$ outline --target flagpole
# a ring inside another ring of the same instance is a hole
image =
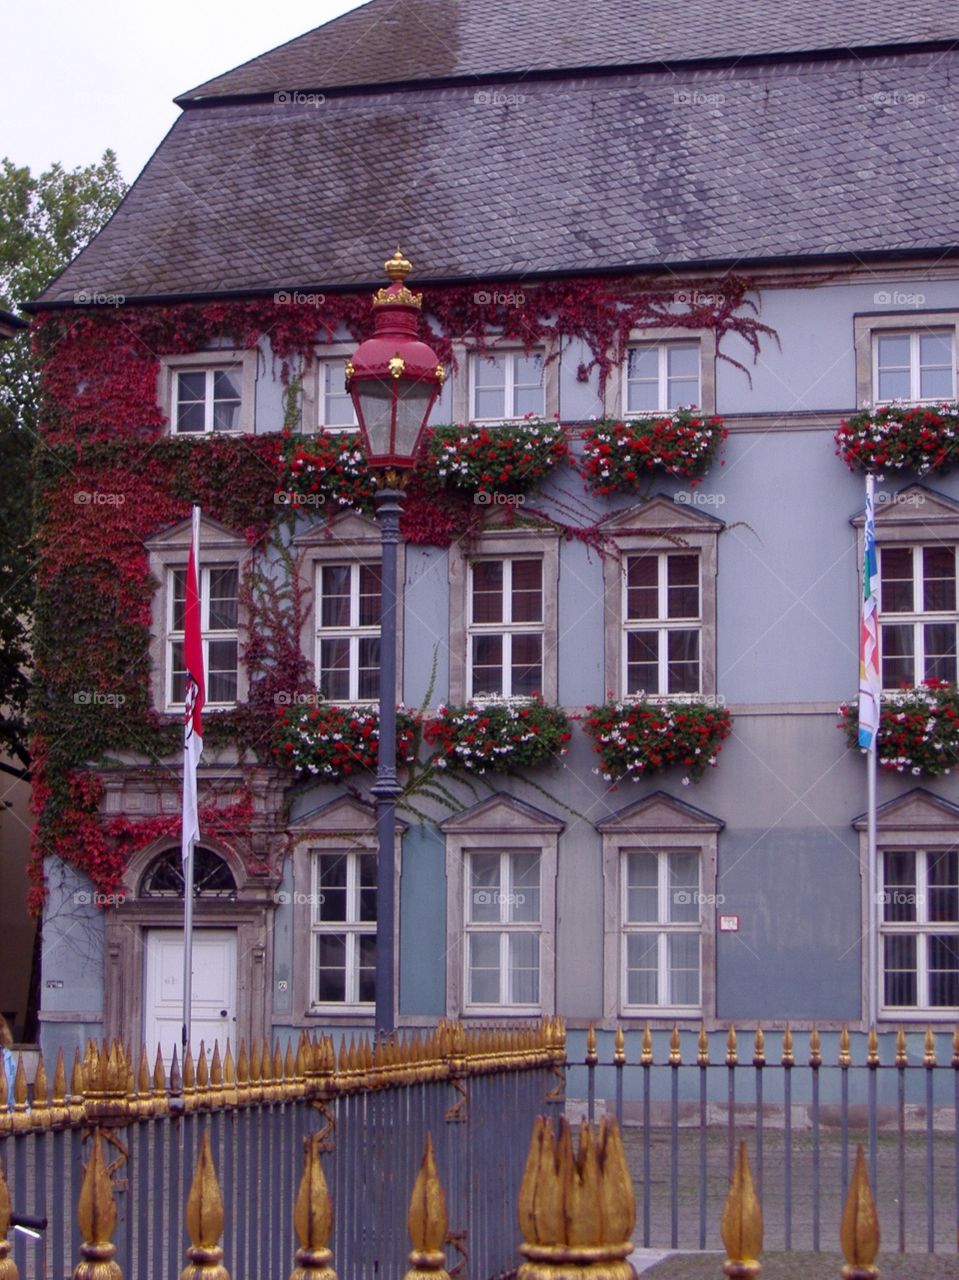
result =
[[[877,732],[867,753],[867,840],[868,910],[868,931],[867,966],[868,996],[867,1007],[869,1028],[875,1026],[877,1021],[879,973],[878,957],[879,897],[876,809],[877,777]]]
[[[866,862],[867,896],[866,928],[867,946],[867,1026],[874,1027],[877,1021],[879,986],[879,889],[876,812],[879,732],[881,721],[881,679],[879,669],[879,642],[877,613],[878,569],[875,541],[874,496],[875,479],[873,473],[866,473],[866,518],[864,538],[861,639],[860,644],[860,745],[865,747],[867,760],[867,839]]]
[[[183,771],[183,807],[181,847],[184,889],[183,944],[183,1002],[181,1036],[183,1058],[191,1038],[194,894],[194,859],[195,839],[199,832],[197,789],[197,766],[202,747],[201,713],[205,699],[205,681],[202,645],[199,555],[200,508],[194,504],[192,511],[191,541],[184,597],[184,665],[186,672]]]

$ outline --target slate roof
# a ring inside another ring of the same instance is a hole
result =
[[[924,0],[743,0],[603,0],[588,6],[580,0],[485,0],[482,4],[457,0],[374,0],[184,94],[179,101],[223,95],[256,94],[431,79],[592,67],[616,67],[706,59],[911,44],[957,38],[959,20],[953,6]]]
[[[130,299],[355,287],[379,282],[379,265],[398,240],[414,262],[416,282],[534,277],[541,274],[952,251],[959,191],[958,53],[918,50],[903,54],[573,75],[549,79],[409,86],[401,91],[383,89],[194,104],[186,109],[105,229],[44,293],[41,305],[69,304],[82,292],[119,293]],[[868,15],[876,33],[921,27],[920,6],[876,0]],[[866,37],[856,7],[840,1],[819,7],[820,29]],[[589,10],[582,29],[595,15],[672,5],[675,0],[616,0]],[[728,10],[745,31],[756,4],[735,1]],[[458,11],[497,11],[470,0],[443,0]],[[686,9],[727,14],[727,8],[689,0]],[[794,21],[812,21],[813,6],[799,0]],[[522,0],[523,12],[547,12],[541,0]],[[887,25],[873,24],[873,8],[890,11]],[[697,49],[696,22],[682,28]],[[383,9],[384,0],[375,0],[359,14]],[[547,8],[564,14],[563,0]]]

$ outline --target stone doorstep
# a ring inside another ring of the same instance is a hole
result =
[[[907,1103],[904,1108],[905,1132],[915,1133],[926,1132],[928,1110],[923,1104]],[[934,1106],[932,1116],[933,1132],[950,1133],[955,1131],[956,1120],[954,1107]],[[682,1129],[698,1129],[700,1122],[700,1106],[695,1100],[678,1104],[678,1126]],[[729,1122],[729,1105],[710,1100],[706,1105],[706,1123],[709,1128],[725,1128]],[[877,1108],[877,1123],[880,1133],[898,1132],[898,1107],[880,1104]],[[842,1120],[839,1104],[819,1104],[820,1130],[840,1130]],[[785,1130],[785,1107],[781,1104],[768,1104],[763,1106],[763,1129]],[[797,1132],[812,1130],[812,1108],[804,1103],[791,1106],[792,1131]],[[623,1120],[625,1128],[642,1126],[643,1108],[642,1100],[623,1100]],[[657,1128],[668,1127],[671,1122],[671,1103],[659,1100],[650,1102],[650,1119]],[[856,1103],[848,1107],[849,1129],[864,1129],[868,1127],[869,1112],[867,1104]],[[734,1106],[734,1124],[755,1128],[757,1114],[755,1104],[741,1103]],[[576,1124],[587,1117],[587,1100],[582,1098],[566,1098],[566,1117]],[[594,1112],[595,1120],[615,1113],[615,1104],[612,1100],[596,1098]]]

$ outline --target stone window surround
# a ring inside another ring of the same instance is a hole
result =
[[[604,598],[605,689],[617,697],[625,696],[624,645],[625,621],[624,575],[627,555],[644,552],[697,551],[700,559],[701,663],[700,696],[716,695],[718,537],[724,523],[659,495],[648,502],[616,514],[603,524],[604,531],[612,534],[619,554],[610,554],[603,558]]]
[[[292,918],[293,955],[292,972],[292,1024],[307,1026],[319,1020],[333,1024],[343,1020],[351,1025],[374,1026],[375,1009],[365,1005],[311,1005],[311,974],[313,939],[311,895],[313,891],[313,854],[320,852],[378,852],[375,811],[350,797],[340,797],[291,824],[289,830],[294,846],[292,861],[293,887]],[[408,826],[398,819],[395,844],[394,894],[394,1009],[399,1010],[400,894],[402,867],[402,840]]]
[[[307,659],[309,678],[315,682],[315,670],[317,645],[316,588],[318,567],[323,564],[366,561],[381,564],[382,544],[380,530],[373,520],[348,512],[333,518],[329,523],[314,525],[294,537],[293,544],[297,554],[297,567],[304,600],[310,606],[305,609],[300,641],[301,651]],[[404,609],[406,570],[406,542],[401,538],[397,551],[396,658],[396,701],[403,701]],[[368,700],[356,705],[369,705]]]
[[[887,850],[959,846],[959,808],[923,787],[916,787],[905,794],[880,806],[877,812],[877,854]],[[862,1005],[859,1029],[867,1030],[868,1008],[868,974],[867,923],[869,919],[868,852],[868,831],[867,818],[864,813],[851,824],[858,834],[861,875],[861,909],[862,913],[861,980]],[[956,1023],[956,1010],[952,1008],[937,1010],[917,1009],[914,1016],[901,1008],[884,1012],[881,1007],[881,1000],[877,1000],[877,1018],[880,1023],[901,1025],[908,1031],[923,1030],[929,1023],[952,1024]],[[879,959],[880,978],[882,971],[881,948]]]
[[[638,328],[630,331],[627,348],[640,345],[659,345],[666,342],[681,341],[697,341],[700,346],[700,409],[707,417],[716,414],[716,381],[715,370],[717,354],[716,334],[710,329],[692,329],[681,326]],[[625,412],[627,367],[626,351],[623,351],[616,368],[607,379],[603,399],[604,418],[622,420]],[[659,416],[651,412],[647,413],[630,413],[630,419]]]
[[[953,358],[955,367],[959,345],[959,310],[949,310],[930,312],[909,309],[893,314],[857,314],[853,316],[856,378],[856,407],[873,404],[876,399],[874,392],[874,334],[885,331],[911,332],[921,329],[953,329]]]
[[[613,1026],[619,1019],[653,1023],[658,1019],[682,1023],[685,1018],[697,1027],[702,1020],[708,1029],[719,1027],[716,1016],[716,918],[719,908],[707,902],[701,906],[701,1013],[685,1008],[635,1011],[624,1007],[623,1001],[622,856],[626,850],[673,851],[697,851],[701,856],[700,893],[707,896],[716,894],[718,835],[725,823],[658,790],[595,825],[602,836],[604,892],[604,963],[603,1004],[604,1022]]]
[[[547,1017],[555,1012],[556,958],[555,954],[556,888],[559,838],[566,824],[502,792],[439,824],[446,838],[447,923],[446,980],[446,1017],[489,1019],[494,1008],[496,1018],[531,1017],[530,1007],[488,1006],[470,1008],[465,1005],[465,896],[467,888],[466,855],[471,852],[536,851],[540,853],[541,922],[540,927],[540,1002],[535,1012]]]
[[[159,584],[153,598],[150,647],[152,705],[163,714],[177,714],[182,709],[169,706],[166,701],[167,621],[170,616],[171,570],[187,567],[193,526],[189,518],[145,543],[149,558],[149,571]],[[241,579],[245,560],[249,554],[249,548],[244,538],[207,517],[202,517],[200,531],[200,569],[222,566],[236,566]],[[242,656],[244,634],[249,622],[247,611],[243,606],[241,592],[238,607],[237,629],[238,637],[237,704],[246,701],[248,694],[248,676]],[[207,708],[207,714],[215,715],[220,708]]]
[[[465,424],[471,421],[470,357],[482,350],[490,354],[495,354],[499,351],[525,351],[523,343],[513,339],[492,337],[484,346],[474,339],[468,338],[452,341],[453,366],[456,371],[452,379],[452,414],[454,424]],[[544,419],[551,422],[560,411],[560,362],[556,340],[548,337],[533,344],[531,351],[542,350],[544,357],[543,375],[544,397]]]
[[[467,701],[467,658],[470,579],[469,565],[472,560],[481,559],[543,557],[543,665],[541,694],[548,704],[558,700],[558,614],[559,534],[556,530],[510,529],[492,527],[476,535],[466,550],[460,541],[452,544],[449,553],[450,615],[449,642],[449,704],[458,705]]]
[[[159,360],[158,387],[158,402],[165,418],[170,434],[179,438],[203,438],[211,434],[223,434],[231,436],[254,433],[255,427],[255,402],[257,370],[259,354],[257,348],[247,349],[224,348],[192,353],[161,356]],[[241,396],[240,424],[236,431],[226,433],[202,432],[177,433],[175,429],[175,375],[179,372],[193,372],[235,364],[240,365]]]

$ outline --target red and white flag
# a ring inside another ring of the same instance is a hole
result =
[[[202,751],[202,711],[205,701],[205,686],[199,586],[199,544],[200,508],[194,505],[192,516],[192,536],[186,576],[184,622],[184,663],[186,672],[184,739],[182,844],[181,848],[183,859],[187,858],[191,842],[199,838],[199,825],[197,791],[197,768]]]

